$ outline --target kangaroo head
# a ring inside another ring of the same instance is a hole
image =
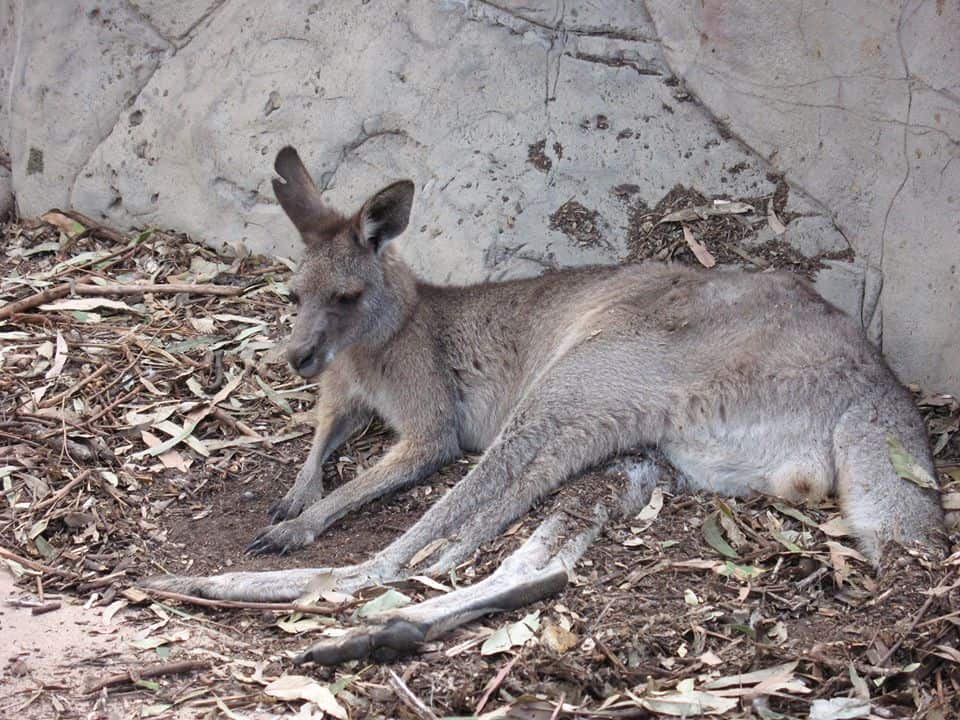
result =
[[[273,186],[278,201],[300,233],[304,244],[302,260],[290,283],[290,298],[299,308],[287,352],[288,361],[296,372],[307,379],[320,374],[341,350],[364,339],[378,336],[395,311],[396,300],[390,296],[389,265],[384,255],[390,241],[404,231],[408,223],[415,186],[409,179],[396,182],[374,194],[354,215],[347,217],[326,206],[317,188],[294,148],[285,147],[276,155],[275,170],[283,180],[273,179]]]

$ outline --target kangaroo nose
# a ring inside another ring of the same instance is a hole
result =
[[[312,366],[319,356],[319,344],[311,344],[289,347],[287,353],[288,361],[293,369],[301,374],[306,370]]]

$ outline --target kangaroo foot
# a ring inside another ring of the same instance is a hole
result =
[[[248,545],[245,550],[248,554],[259,555],[274,553],[282,555],[315,542],[316,535],[301,518],[294,518],[263,529],[258,533]]]
[[[306,508],[312,505],[323,496],[322,468],[308,470],[306,465],[299,473],[294,484],[283,497],[269,506],[270,523],[275,524],[300,516]]]

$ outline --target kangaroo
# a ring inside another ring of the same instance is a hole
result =
[[[760,492],[795,501],[836,495],[862,551],[875,562],[889,541],[936,543],[944,519],[937,492],[898,477],[887,454],[891,434],[931,474],[935,473],[924,426],[911,398],[854,321],[819,297],[808,284],[790,273],[705,270],[657,263],[567,270],[529,279],[444,288],[419,281],[392,243],[407,228],[415,189],[411,180],[396,182],[376,193],[351,217],[328,208],[294,148],[286,147],[276,157],[275,196],[304,241],[303,260],[289,286],[298,314],[288,348],[288,362],[300,376],[318,380],[317,428],[311,451],[290,492],[270,509],[274,523],[255,536],[250,552],[288,552],[309,543],[341,516],[387,493],[420,481],[465,451],[484,453],[475,468],[393,543],[365,563],[348,568],[229,574],[207,578],[155,578],[146,584],[218,598],[273,600],[297,598],[321,572],[332,572],[339,587],[347,589],[409,576],[414,555],[427,573],[449,570],[568,479],[630,451],[653,449],[678,471],[689,488],[736,496]],[[629,479],[617,500],[598,502],[592,511],[597,523],[581,533],[563,533],[555,515],[488,581],[429,602],[300,657],[329,663],[363,655],[377,647],[406,648],[485,611],[517,605],[554,588],[607,517],[636,506],[658,474],[656,462],[647,460],[625,473]],[[321,465],[332,451],[373,414],[380,416],[400,437],[378,464],[324,496]],[[440,538],[447,542],[425,558],[421,551]]]

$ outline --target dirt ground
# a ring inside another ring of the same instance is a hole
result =
[[[149,596],[133,588],[136,578],[163,571],[202,574],[227,570],[339,565],[360,561],[403,531],[468,470],[475,458],[463,458],[418,487],[398,493],[341,520],[311,547],[284,557],[250,557],[242,549],[268,519],[266,509],[292,482],[309,446],[312,394],[284,368],[281,345],[291,319],[284,286],[288,263],[226,251],[222,255],[163,232],[122,235],[84,219],[49,214],[44,222],[6,224],[0,271],[0,308],[67,283],[177,282],[194,284],[196,292],[50,296],[0,322],[0,718],[229,718],[332,717],[644,717],[691,714],[693,706],[726,717],[960,718],[960,551],[944,559],[899,549],[876,575],[851,548],[835,507],[791,508],[768,498],[735,501],[703,496],[672,496],[608,527],[576,568],[576,576],[561,594],[526,609],[478,620],[392,664],[350,663],[338,668],[293,667],[290,656],[319,637],[350,625],[356,608],[385,591],[376,587],[305,614],[286,609],[202,607]],[[586,503],[599,479],[589,474],[546,501],[449,576],[399,584],[394,588],[416,601],[486,576],[559,503]],[[917,391],[917,402],[927,421],[946,504],[960,510],[960,407],[952,397]],[[696,260],[656,216],[710,200],[678,189],[653,210],[637,211],[637,259],[666,253],[678,261]],[[374,425],[350,440],[326,466],[327,487],[346,482],[375,461],[392,438]],[[748,262],[729,247],[739,241],[728,215],[696,220],[696,235],[720,262]],[[493,632],[527,618],[530,640],[492,655],[480,651]],[[276,682],[296,684],[301,699],[281,699]],[[203,294],[209,285],[236,288],[233,296]]]

